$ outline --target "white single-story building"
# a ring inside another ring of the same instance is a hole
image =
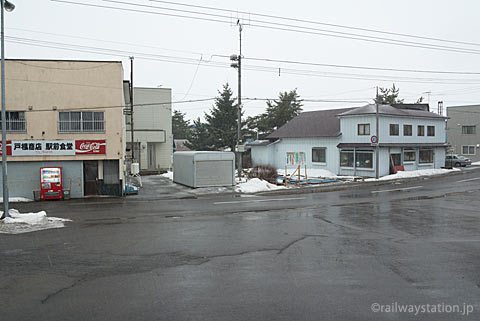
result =
[[[379,129],[377,138],[376,123],[376,104],[370,104],[362,107],[314,111],[302,113],[269,135],[266,140],[255,141],[247,145],[251,148],[253,165],[269,165],[279,168],[294,168],[299,165],[326,170],[339,175],[352,175],[370,177],[376,177],[376,142],[378,142],[379,176],[384,176],[399,170],[411,170],[439,168],[444,167],[446,143],[445,129],[447,118],[429,111],[428,104],[407,104],[379,105]]]

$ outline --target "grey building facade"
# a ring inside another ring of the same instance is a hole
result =
[[[447,107],[447,114],[448,118],[447,127],[447,142],[450,144],[451,148],[450,152],[455,154],[462,155],[471,159],[473,162],[480,161],[480,133],[478,129],[480,125],[480,105],[468,105],[466,106],[453,106]]]

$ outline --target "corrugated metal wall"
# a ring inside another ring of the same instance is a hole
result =
[[[9,197],[23,197],[33,199],[33,190],[40,190],[40,168],[52,166],[63,168],[63,185],[64,189],[68,189],[71,181],[71,197],[83,197],[83,161],[56,161],[52,162],[8,162],[8,183]],[[2,190],[2,178],[0,174],[0,190]]]

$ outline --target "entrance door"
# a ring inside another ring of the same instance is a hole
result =
[[[390,174],[394,174],[395,172],[395,167],[397,166],[401,166],[402,164],[401,158],[401,154],[399,153],[394,153],[390,154]]]
[[[98,195],[98,161],[94,160],[96,161],[85,161],[83,162],[84,166],[84,195]]]
[[[148,169],[149,169],[153,170],[157,168],[156,161],[156,147],[154,143],[147,143],[148,161]]]

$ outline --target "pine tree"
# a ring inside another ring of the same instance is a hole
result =
[[[207,151],[215,149],[212,144],[212,140],[209,131],[209,126],[201,121],[199,117],[198,119],[193,121],[193,126],[187,133],[186,137],[187,141],[185,144],[185,146],[192,150],[201,151]]]
[[[235,100],[231,89],[228,84],[223,85],[223,90],[219,92],[219,97],[216,98],[214,105],[210,111],[210,114],[205,113],[205,118],[211,138],[212,145],[216,150],[220,149],[231,148],[231,151],[234,151],[237,140],[237,123],[238,115],[237,104],[235,104]]]
[[[185,120],[185,116],[186,114],[181,112],[178,110],[174,110],[172,117],[172,133],[174,138],[177,139],[185,139],[187,136],[189,130],[189,125],[190,121],[189,120]]]
[[[394,85],[393,83],[392,88],[379,88],[381,95],[380,93],[375,101],[379,104],[385,104],[389,105],[394,104],[401,104],[405,101],[404,100],[398,98],[399,94],[399,89],[395,87],[395,83]]]

